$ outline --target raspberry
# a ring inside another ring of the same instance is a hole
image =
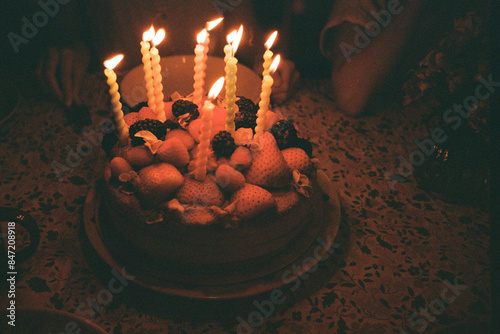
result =
[[[230,133],[226,131],[219,131],[214,137],[212,142],[212,146],[213,150],[218,156],[223,157],[227,157],[231,156],[234,151],[235,151],[236,147],[234,140]]]
[[[254,129],[256,126],[257,115],[255,113],[249,112],[240,112],[235,115],[235,120],[234,118],[235,124],[235,128],[236,130],[240,128],[249,128]]]
[[[306,152],[309,157],[312,157],[312,153],[313,149],[311,143],[306,139],[302,138],[298,138],[292,143],[292,147],[295,147],[300,148]]]
[[[253,103],[253,101],[247,98],[240,96],[239,95],[239,99],[236,102],[237,106],[238,105],[240,112],[247,112],[256,114],[258,110],[258,106]]]
[[[191,114],[190,120],[192,120],[196,119],[199,115],[198,106],[192,102],[188,100],[186,100],[180,99],[173,103],[172,108],[172,113],[176,118],[187,113]]]
[[[279,148],[281,150],[292,147],[293,143],[297,140],[297,131],[294,126],[293,123],[287,120],[281,120],[272,125],[271,132],[275,138]]]
[[[158,120],[150,119],[146,119],[144,120],[140,120],[130,126],[129,130],[129,134],[130,138],[134,139],[136,133],[140,131],[145,130],[149,131],[155,135],[159,140],[164,140],[167,130],[167,126],[162,122]],[[138,141],[135,143],[140,145]]]

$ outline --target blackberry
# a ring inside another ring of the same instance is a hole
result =
[[[312,153],[313,149],[311,143],[306,139],[302,138],[298,138],[292,143],[292,147],[297,147],[302,149],[306,152],[309,157],[312,157]]]
[[[168,119],[164,122],[164,126],[169,130],[179,129],[180,127],[180,125],[176,122],[169,119]]]
[[[256,125],[257,116],[255,113],[247,112],[240,112],[235,115],[235,120],[234,118],[235,124],[235,129],[237,130],[240,128],[248,128],[255,129]]]
[[[148,103],[146,100],[145,102],[141,102],[134,106],[135,107],[130,108],[129,113],[132,112],[138,112],[144,107],[148,107]]]
[[[292,147],[293,143],[297,140],[297,131],[294,126],[293,123],[287,120],[281,120],[276,122],[271,129],[271,132],[275,138],[279,148],[281,150]]]
[[[236,146],[233,138],[229,132],[223,130],[218,132],[214,137],[212,143],[212,148],[215,153],[220,157],[228,157],[232,155],[236,148]]]
[[[155,135],[159,140],[164,140],[167,130],[167,126],[162,122],[158,120],[152,119],[146,119],[144,120],[140,120],[131,125],[129,129],[129,134],[130,138],[134,139],[136,133],[140,131],[145,130],[149,131]]]
[[[255,103],[251,100],[242,96],[239,96],[239,100],[236,101],[237,106],[238,105],[240,112],[247,112],[254,113],[256,114],[258,110],[258,106],[254,104]]]
[[[180,99],[176,101],[175,101],[172,106],[172,113],[176,118],[187,113],[191,115],[190,119],[192,120],[196,119],[199,115],[198,106],[189,100]]]

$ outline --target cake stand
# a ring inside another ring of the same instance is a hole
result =
[[[317,218],[321,220],[316,229],[312,229],[305,232],[310,234],[309,243],[295,246],[304,248],[300,255],[295,255],[291,258],[285,255],[279,259],[271,261],[265,268],[252,268],[251,275],[243,271],[234,274],[231,278],[232,284],[211,282],[203,285],[184,283],[182,276],[157,271],[152,268],[146,270],[142,267],[135,266],[132,262],[128,262],[117,256],[117,250],[110,247],[105,241],[102,222],[102,213],[100,209],[100,194],[97,184],[93,186],[88,195],[84,207],[83,228],[90,245],[101,260],[112,269],[118,272],[125,268],[127,273],[133,277],[132,282],[148,291],[165,295],[195,299],[214,300],[212,299],[223,300],[250,297],[279,288],[292,282],[333,254],[334,241],[337,235],[341,219],[341,209],[339,197],[329,179],[322,171],[318,171],[318,183],[325,195],[322,203],[323,211]]]

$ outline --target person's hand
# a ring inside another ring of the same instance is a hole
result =
[[[86,72],[90,61],[90,52],[86,46],[81,43],[73,47],[60,49],[53,47],[48,49],[41,57],[37,70],[37,76],[41,85],[49,92],[53,94],[56,98],[69,107],[73,104],[81,105],[80,92],[81,83]]]

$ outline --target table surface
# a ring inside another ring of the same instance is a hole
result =
[[[248,325],[240,333],[310,333],[343,332],[366,333],[435,332],[478,322],[489,323],[491,319],[488,212],[483,209],[449,203],[419,189],[413,177],[391,189],[385,173],[397,173],[397,157],[405,157],[416,148],[413,140],[427,137],[422,121],[431,109],[423,105],[402,108],[396,104],[367,117],[354,120],[341,114],[328,94],[330,82],[322,80],[305,80],[296,95],[276,110],[295,119],[303,136],[312,141],[321,165],[339,193],[342,206],[342,221],[333,256],[303,278],[299,284],[281,287],[284,302],[279,305],[266,303],[270,298],[269,293],[241,300],[206,302],[185,300],[181,298],[137,295],[126,288],[106,299],[106,291],[110,276],[109,269],[93,260],[81,234],[82,217],[85,199],[95,179],[94,170],[99,148],[93,146],[60,180],[53,169],[54,161],[65,165],[69,151],[84,148],[85,135],[74,131],[67,121],[62,108],[39,92],[26,91],[12,114],[0,124],[0,174],[1,206],[17,207],[31,214],[41,227],[41,241],[36,253],[19,267],[16,299],[17,307],[42,307],[80,314],[111,333],[235,333],[243,319]],[[87,76],[83,90],[85,103],[90,106],[92,124],[86,130],[97,129],[99,121],[106,118],[108,98],[104,80],[99,73]],[[266,313],[260,325],[256,312]],[[3,293],[0,298],[2,308],[7,299]],[[259,311],[258,304],[267,305],[267,309]]]

